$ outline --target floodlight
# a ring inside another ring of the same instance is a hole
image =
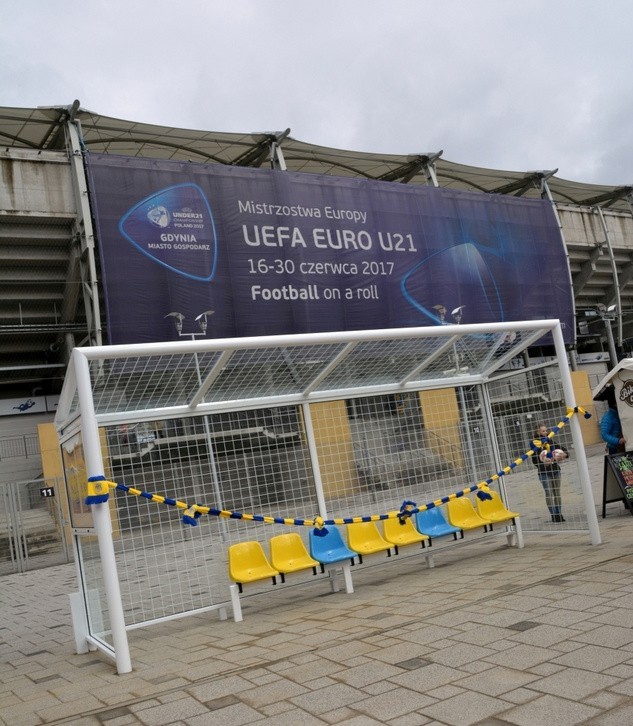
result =
[[[433,308],[437,313],[440,322],[444,322],[446,312],[446,308],[443,304],[438,304],[433,306]]]
[[[195,320],[198,324],[202,332],[206,334],[207,326],[207,317],[214,314],[214,310],[207,310],[196,317]]]
[[[170,312],[164,317],[166,318],[170,317],[174,319],[175,326],[179,336],[182,332],[183,328],[183,321],[185,317],[182,313],[178,312]]]

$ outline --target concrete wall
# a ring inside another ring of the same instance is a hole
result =
[[[41,456],[38,451],[27,457],[17,456],[2,457],[0,461],[0,482],[31,480],[40,477],[43,472]],[[37,438],[38,425],[53,421],[53,413],[45,414],[28,414],[0,417],[0,439],[13,439],[25,436]],[[14,447],[12,441],[11,450],[18,449],[17,442]]]
[[[5,214],[24,216],[38,216],[75,215],[75,203],[72,184],[70,163],[65,152],[31,152],[24,150],[11,149],[0,152],[0,211]]]

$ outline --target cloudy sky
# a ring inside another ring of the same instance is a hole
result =
[[[632,0],[225,0],[0,0],[0,106],[27,107],[70,104],[78,98],[83,108],[109,116],[157,124],[227,132],[280,131],[290,127],[292,137],[309,143],[373,152],[405,154],[443,150],[445,160],[506,170],[558,169],[560,178],[613,185],[633,183],[633,41],[633,4]]]

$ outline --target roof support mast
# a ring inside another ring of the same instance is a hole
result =
[[[75,232],[80,246],[80,270],[90,345],[103,345],[95,255],[95,237],[93,228],[88,195],[88,188],[83,161],[83,143],[80,127],[80,121],[75,117],[80,107],[77,100],[69,107],[65,126],[67,147],[71,164],[73,184],[76,201],[77,216]]]
[[[604,215],[600,206],[596,206],[595,209],[599,217],[605,237],[605,240],[609,254],[613,277],[612,300],[605,301],[608,308],[613,300],[616,314],[618,337],[618,345],[622,348],[623,340],[620,290],[620,284],[618,278],[617,266],[609,232]],[[605,319],[605,325],[608,326],[608,331],[609,341],[612,334],[610,320]],[[612,367],[618,364],[617,356],[612,361]]]
[[[427,154],[422,157],[423,163],[422,168],[427,181],[427,185],[435,187],[439,187],[439,183],[437,177],[435,163],[441,156],[443,152],[443,149],[438,152],[433,154]]]
[[[271,142],[270,151],[270,158],[271,168],[283,171],[287,171],[287,167],[281,147],[282,142],[290,133],[290,128],[287,128],[284,132],[276,134],[274,138]]]
[[[552,207],[559,229],[563,245],[565,249],[566,255],[567,270],[571,289],[573,290],[573,280],[568,249],[565,240],[562,223],[558,211],[557,206],[548,184],[548,179],[552,177],[557,173],[558,169],[553,170],[537,172],[536,177],[539,182],[541,198],[549,201]],[[569,351],[570,366],[573,371],[578,370],[577,358],[575,348]],[[574,311],[574,319],[575,321],[576,310],[575,299],[572,300]]]

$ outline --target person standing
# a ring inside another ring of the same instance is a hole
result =
[[[606,400],[609,407],[603,416],[600,422],[600,431],[602,439],[605,441],[608,454],[623,453],[626,449],[626,440],[623,436],[622,427],[618,411],[614,386],[609,386],[604,394],[599,400]]]
[[[548,438],[548,430],[544,424],[540,424],[534,434],[536,440],[543,444],[542,448],[537,447],[535,443],[531,442],[530,449],[536,452],[532,457],[532,462],[537,468],[538,477],[545,494],[546,504],[550,513],[552,522],[559,523],[565,522],[561,509],[561,470],[559,462],[569,457],[567,449],[552,438]],[[549,453],[546,447],[549,446]]]

